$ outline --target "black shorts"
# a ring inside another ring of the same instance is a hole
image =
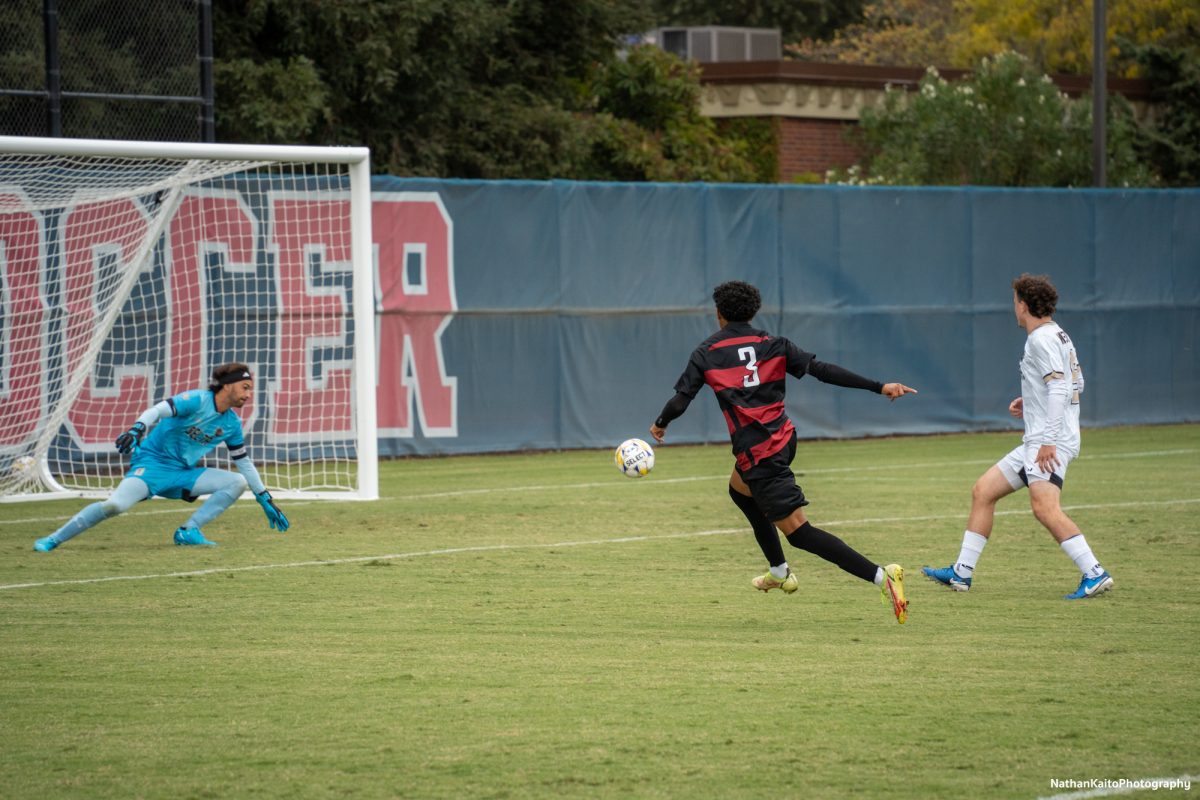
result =
[[[786,447],[775,454],[758,462],[753,468],[744,473],[739,470],[739,474],[750,489],[752,495],[768,520],[772,522],[786,518],[799,508],[808,504],[801,487],[799,487],[790,466],[795,456],[797,441],[794,434]]]

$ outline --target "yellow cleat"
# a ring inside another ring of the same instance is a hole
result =
[[[905,595],[903,580],[904,576],[903,568],[897,564],[891,564],[884,567],[884,578],[880,588],[883,605],[891,605],[899,624],[905,624],[907,617],[907,610],[908,602]]]
[[[789,571],[785,579],[776,579],[769,571],[763,575],[756,577],[752,580],[752,585],[757,589],[764,592],[777,588],[788,594],[796,592],[798,588],[798,580],[794,574]]]

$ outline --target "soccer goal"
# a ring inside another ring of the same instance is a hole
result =
[[[375,389],[374,293],[368,149],[216,145],[0,137],[0,500],[106,495],[129,468],[113,442],[148,407],[179,392],[205,387],[214,366],[235,360],[249,364],[255,378],[255,398],[241,410],[249,453],[276,497],[375,499],[378,495]],[[223,446],[203,466],[231,468]]]

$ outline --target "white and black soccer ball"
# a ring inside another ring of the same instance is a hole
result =
[[[16,458],[12,461],[9,470],[12,476],[19,479],[24,479],[33,474],[37,467],[37,460],[30,456],[24,455]]]
[[[653,469],[655,458],[653,450],[649,444],[643,440],[636,438],[631,438],[621,443],[614,452],[614,459],[617,467],[626,477],[637,478],[644,477]]]

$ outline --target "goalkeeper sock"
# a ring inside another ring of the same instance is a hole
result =
[[[877,574],[878,566],[850,547],[839,538],[807,522],[787,536],[788,542],[793,546],[814,554],[836,565],[845,571],[867,582],[874,582]]]
[[[730,496],[735,505],[740,509],[750,524],[760,548],[771,567],[782,567],[786,578],[786,562],[779,536],[774,525],[767,519],[752,496],[743,495],[730,486],[729,491]]]
[[[105,511],[103,502],[96,502],[84,508],[74,516],[64,525],[52,534],[50,538],[60,545],[71,539],[109,517]]]
[[[961,550],[953,569],[956,575],[961,578],[970,578],[988,540],[987,538],[973,531],[968,530],[964,532]]]
[[[245,479],[239,474],[209,469],[192,488],[198,493],[211,493],[209,498],[190,517],[185,526],[189,528],[202,528],[232,506],[247,486]]]

